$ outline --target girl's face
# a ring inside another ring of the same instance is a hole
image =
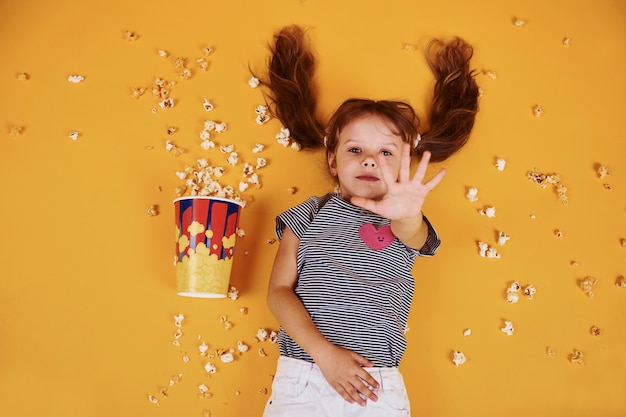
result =
[[[384,157],[388,169],[394,178],[398,178],[403,141],[400,136],[394,134],[389,123],[380,117],[371,115],[365,115],[345,125],[339,134],[337,146],[334,152],[328,152],[328,162],[331,174],[338,177],[342,198],[348,200],[352,197],[357,196],[376,200],[380,199],[385,195],[387,188],[383,180],[380,162]]]

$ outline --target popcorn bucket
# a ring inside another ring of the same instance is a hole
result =
[[[228,291],[236,237],[236,232],[242,205],[232,200],[222,198],[201,196],[190,196],[174,199],[176,233],[175,237],[176,249],[175,253],[176,287],[177,293],[182,296],[205,298],[225,298]]]

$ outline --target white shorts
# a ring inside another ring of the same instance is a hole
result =
[[[368,400],[365,406],[348,402],[336,392],[326,380],[317,365],[280,355],[278,362],[277,369],[273,382],[271,395],[267,402],[263,417],[406,417],[410,416],[409,400],[403,378],[398,368],[364,368],[379,382],[380,386],[376,393],[379,400],[375,402]]]

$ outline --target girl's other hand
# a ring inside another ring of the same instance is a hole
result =
[[[377,402],[378,398],[374,391],[379,388],[379,383],[362,367],[371,367],[375,364],[362,356],[349,350],[332,345],[330,345],[319,352],[315,359],[323,375],[330,384],[344,399],[350,403],[357,403],[362,406],[366,405],[366,399]]]

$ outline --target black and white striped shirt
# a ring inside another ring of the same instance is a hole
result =
[[[332,343],[355,352],[374,362],[376,367],[397,367],[406,349],[404,333],[415,286],[412,269],[417,256],[433,256],[440,245],[438,234],[424,216],[429,232],[425,245],[418,251],[406,246],[390,233],[390,221],[367,210],[354,206],[333,193],[322,197],[312,197],[295,207],[277,216],[276,230],[279,240],[287,225],[300,240],[297,258],[298,277],[294,291],[303,303],[320,332]],[[281,355],[312,362],[312,358],[280,328],[278,340]]]

